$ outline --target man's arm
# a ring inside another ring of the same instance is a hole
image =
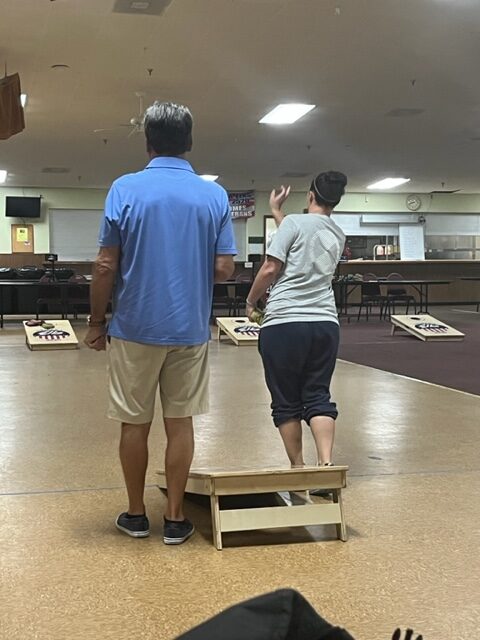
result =
[[[90,326],[84,343],[91,348],[99,351],[106,349],[106,322],[105,317],[107,308],[111,298],[116,276],[118,270],[120,255],[120,247],[116,246],[112,247],[101,247],[95,261],[91,286],[90,289],[90,305],[91,309]]]
[[[216,255],[215,259],[214,276],[214,282],[219,283],[223,282],[228,279],[233,275],[235,267],[233,257],[232,255]]]
[[[257,275],[250,291],[247,297],[247,312],[251,311],[255,308],[257,303],[265,294],[268,289],[276,280],[283,267],[284,263],[276,258],[269,256],[267,256],[266,260],[260,269]]]
[[[111,297],[119,264],[120,252],[120,247],[116,246],[112,247],[101,247],[94,264],[93,276],[90,291],[91,317],[92,322],[101,322],[105,320],[106,311]]]

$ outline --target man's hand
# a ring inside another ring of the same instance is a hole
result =
[[[283,184],[278,191],[274,189],[271,193],[269,201],[270,207],[272,212],[281,212],[281,209],[284,203],[287,199],[290,193],[291,188],[290,186],[286,187]]]
[[[102,351],[106,350],[106,343],[107,331],[106,326],[96,326],[89,328],[86,336],[84,341],[85,345],[91,349],[98,351]]]
[[[413,639],[414,631],[411,629],[407,629],[404,636],[403,635],[401,629],[396,629],[392,637],[392,640],[415,640]],[[420,635],[416,637],[416,640],[423,640],[423,637],[424,636]]]

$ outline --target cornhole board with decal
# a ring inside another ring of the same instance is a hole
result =
[[[248,318],[244,317],[220,317],[216,319],[218,331],[217,337],[220,342],[222,335],[225,335],[233,341],[237,346],[254,345],[258,344],[258,338],[260,330],[260,326],[256,323],[250,322]]]
[[[415,315],[391,315],[392,329],[392,336],[397,329],[401,329],[424,341],[460,341],[464,339],[464,334],[452,327],[430,315],[424,314],[419,314]]]
[[[33,351],[39,350],[44,351],[56,350],[77,349],[79,346],[78,340],[72,327],[68,320],[46,320],[45,322],[54,327],[46,329],[41,326],[29,326],[24,322],[24,326],[26,334],[26,343],[29,349]]]

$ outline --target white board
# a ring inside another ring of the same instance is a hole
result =
[[[93,261],[98,253],[98,234],[103,215],[103,210],[96,210],[56,209],[52,208],[49,212],[50,246],[49,251],[58,254],[59,261]]]
[[[420,224],[400,224],[399,229],[400,259],[403,260],[425,260],[424,227]]]

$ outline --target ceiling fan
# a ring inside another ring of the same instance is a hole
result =
[[[144,104],[145,92],[135,92],[135,96],[139,99],[139,108],[138,115],[134,116],[130,118],[129,123],[123,123],[114,127],[108,128],[101,128],[92,130],[95,133],[101,133],[109,131],[113,131],[122,128],[129,128],[131,129],[127,137],[143,132],[144,116],[144,110],[145,112]]]

